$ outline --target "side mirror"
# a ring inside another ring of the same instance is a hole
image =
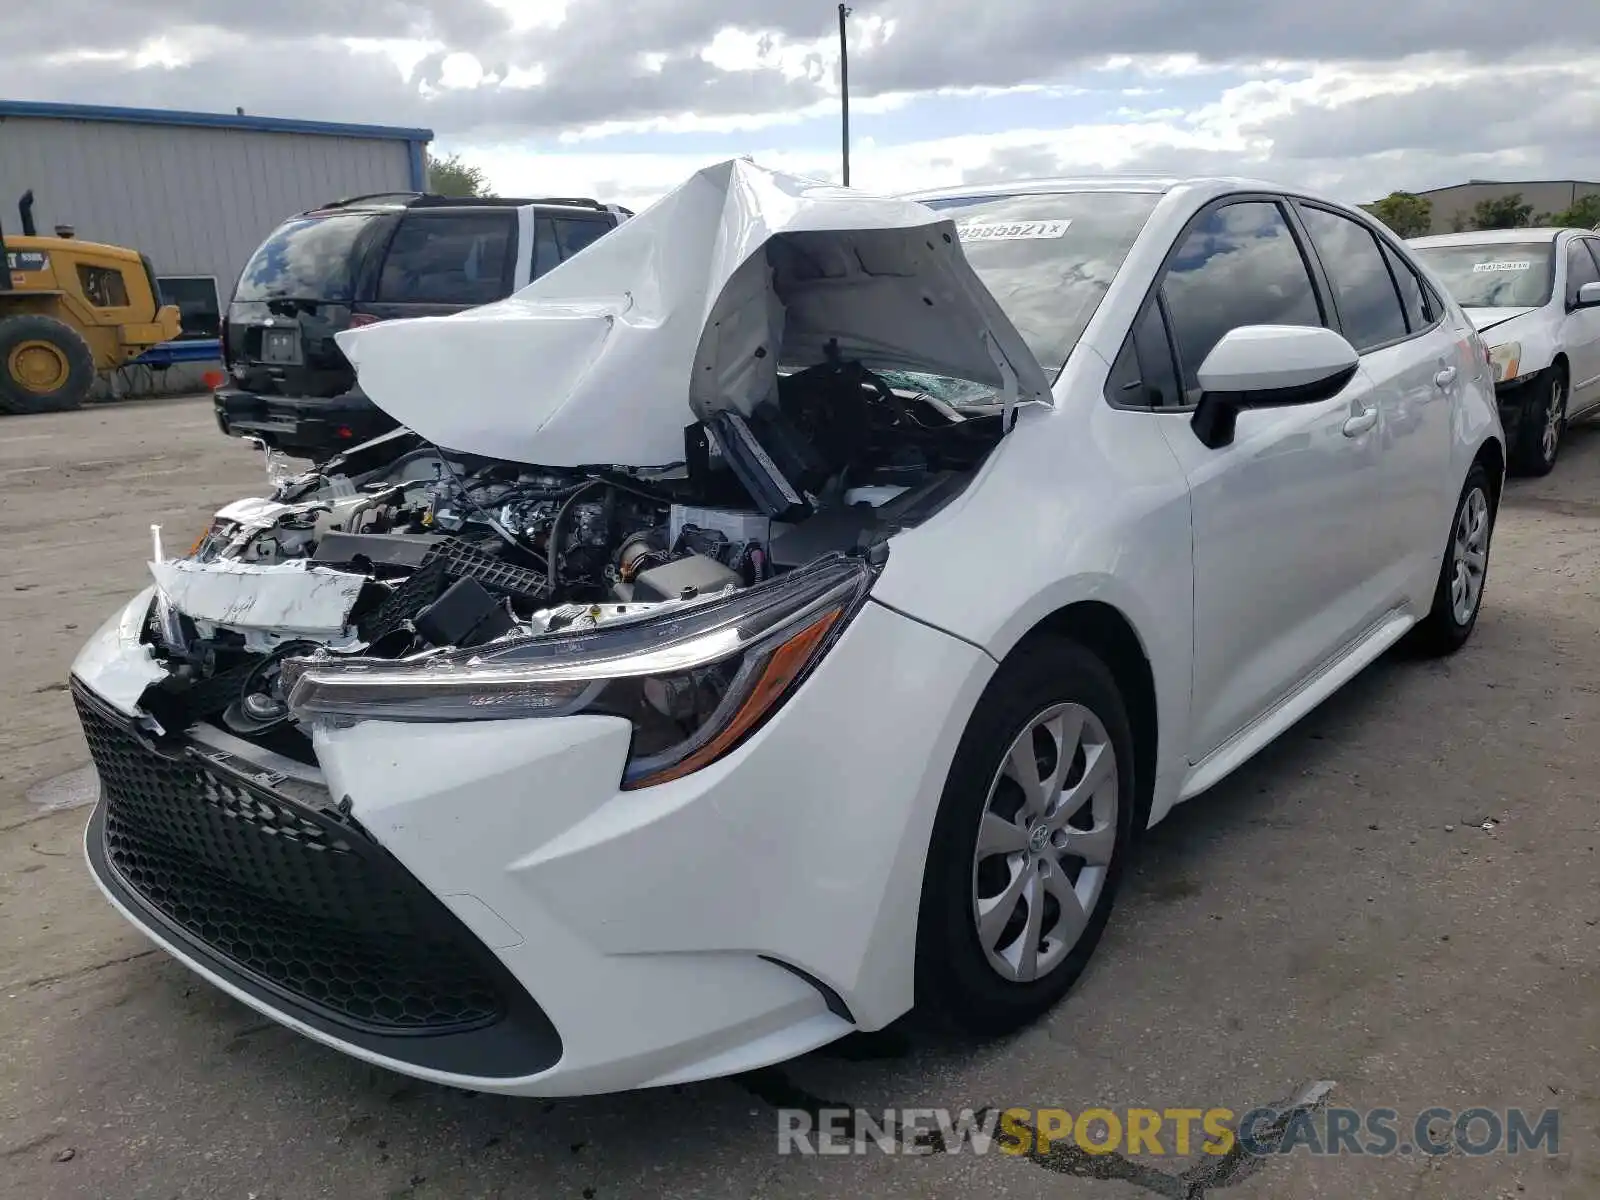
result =
[[[1318,327],[1261,325],[1238,327],[1226,334],[1206,357],[1197,372],[1202,395],[1190,425],[1201,442],[1213,450],[1233,442],[1237,414],[1244,409],[1314,404],[1337,395],[1357,372],[1359,354],[1345,338],[1333,330]]]
[[[1591,282],[1582,285],[1578,292],[1575,308],[1583,308],[1600,306],[1600,282]]]

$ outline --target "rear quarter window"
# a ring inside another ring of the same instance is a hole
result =
[[[266,239],[249,261],[241,275],[234,299],[246,302],[293,298],[347,303],[352,297],[358,241],[374,216],[370,213],[338,213],[296,218],[284,223]]]

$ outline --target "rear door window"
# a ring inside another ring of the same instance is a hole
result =
[[[1323,209],[1303,205],[1300,211],[1331,285],[1342,331],[1359,353],[1405,338],[1409,331],[1399,292],[1373,233],[1362,225],[1342,215]]]
[[[390,245],[379,280],[378,302],[473,306],[489,303],[510,293],[516,217],[509,211],[464,213],[409,212],[401,222]]]

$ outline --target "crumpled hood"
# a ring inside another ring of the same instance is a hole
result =
[[[1469,318],[1480,333],[1502,323],[1534,311],[1533,307],[1487,307],[1483,308],[1468,308],[1464,310]]]
[[[880,369],[913,370],[977,381],[1018,402],[1050,402],[1050,383],[1016,330],[966,261],[952,221],[915,202],[879,197],[765,170],[743,159],[704,169],[649,208],[508,299],[455,315],[379,323],[337,335],[366,395],[394,418],[430,441],[454,450],[558,468],[608,463],[648,466],[682,460],[684,426],[719,409],[748,413],[774,390],[779,366],[800,368],[823,361],[835,342],[840,357]]]

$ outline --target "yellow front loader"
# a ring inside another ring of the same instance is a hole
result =
[[[0,353],[0,413],[23,414],[77,408],[89,394],[97,375],[123,366],[153,346],[177,338],[180,328],[178,308],[162,304],[154,270],[148,258],[131,249],[80,240],[69,226],[56,226],[55,236],[38,236],[32,217],[33,194],[29,190],[19,202],[22,236],[8,236],[0,229]]]

